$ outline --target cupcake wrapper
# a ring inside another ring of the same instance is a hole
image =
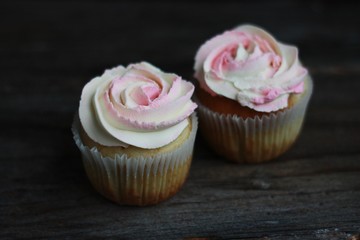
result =
[[[192,158],[193,148],[198,125],[195,112],[191,117],[192,125],[192,129],[189,136],[182,145],[172,151],[148,157],[141,156],[139,157],[127,157],[127,155],[121,154],[116,155],[115,158],[103,157],[95,147],[91,149],[83,144],[79,134],[80,122],[77,116],[74,122],[72,128],[74,139],[81,152],[84,166],[89,179],[96,190],[107,198],[120,204],[135,205],[141,206],[155,204],[164,200],[172,196],[178,191],[185,181],[188,174]]]
[[[312,80],[309,79],[308,87],[304,96],[291,108],[266,116],[244,119],[234,115],[230,115],[220,114],[209,109],[197,101],[199,106],[200,130],[202,134],[216,152],[221,155],[226,157],[228,160],[240,163],[255,163],[267,161],[276,158],[284,152],[293,144],[300,132],[309,100],[313,89]]]

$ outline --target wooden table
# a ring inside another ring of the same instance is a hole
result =
[[[360,239],[360,56],[359,5],[347,1],[336,4],[327,4],[322,1],[307,2],[271,1],[226,2],[208,3],[204,1],[176,3],[162,2],[66,1],[1,1],[0,6],[0,113],[1,134],[0,139],[0,238],[57,239],[102,238],[127,239],[234,239]],[[167,71],[176,73],[192,81],[193,58],[198,47],[209,37],[242,23],[253,23],[265,28],[282,41],[299,46],[301,60],[309,69],[314,79],[315,89],[301,136],[291,150],[275,161],[259,165],[238,165],[225,162],[208,147],[200,135],[197,139],[194,159],[189,178],[180,192],[174,197],[160,205],[143,208],[119,206],[101,197],[91,186],[85,174],[80,158],[80,154],[73,141],[70,128],[83,85],[93,77],[113,66],[146,60]]]

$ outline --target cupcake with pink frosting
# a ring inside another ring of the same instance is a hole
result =
[[[300,132],[308,103],[312,92],[312,81],[307,71],[301,64],[298,57],[298,51],[296,47],[280,43],[272,36],[260,28],[249,25],[243,25],[214,37],[203,44],[196,54],[194,69],[196,78],[200,86],[197,90],[196,95],[199,105],[200,129],[202,133],[216,152],[232,161],[241,163],[246,162],[252,163],[268,161],[277,157],[283,153],[293,144]]]
[[[120,204],[144,206],[158,203],[174,195],[183,184],[188,174],[192,158],[193,147],[197,128],[197,118],[193,112],[197,106],[191,99],[195,86],[175,74],[166,73],[146,62],[142,62],[125,67],[119,66],[105,72],[102,76],[96,77],[86,84],[82,92],[79,109],[79,113],[74,122],[73,127],[74,138],[81,152],[86,172],[92,184],[98,192],[107,198]]]

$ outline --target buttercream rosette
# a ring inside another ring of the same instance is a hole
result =
[[[229,159],[236,162],[260,162],[272,159],[283,153],[294,142],[300,131],[308,102],[312,91],[312,81],[307,71],[299,61],[297,48],[277,41],[274,37],[262,29],[251,25],[242,25],[212,38],[203,44],[196,54],[194,67],[195,77],[198,81],[201,89],[213,97],[220,96],[237,102],[244,112],[249,110],[255,113],[253,118],[240,114],[222,114],[211,110],[211,106],[207,106],[206,102],[199,101],[199,107],[201,127],[203,133],[215,150]],[[215,130],[209,132],[210,128]]]
[[[176,193],[185,181],[191,163],[193,147],[197,128],[197,118],[193,110],[198,106],[191,100],[194,90],[194,86],[177,75],[170,73],[166,73],[146,62],[142,62],[125,67],[120,66],[105,71],[102,76],[96,77],[87,83],[83,89],[79,106],[79,112],[73,124],[73,131],[75,141],[81,151],[84,165],[88,176],[94,187],[104,196],[120,204],[139,205],[155,204],[168,198]]]

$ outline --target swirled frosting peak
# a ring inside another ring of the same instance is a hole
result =
[[[301,93],[303,90],[304,78],[307,73],[306,69],[302,67],[298,59],[298,51],[296,47],[283,44],[278,42],[268,33],[257,27],[249,25],[243,25],[214,37],[201,46],[195,57],[195,76],[199,81],[201,87],[212,95],[220,95],[237,101],[242,105],[261,112],[269,112],[278,110],[287,107],[289,94],[294,93]]]
[[[100,77],[96,77],[86,84],[82,92],[79,109],[79,115],[82,126],[90,138],[102,145],[107,146],[121,146],[126,147],[130,145],[143,148],[156,148],[161,147],[175,140],[187,126],[188,122],[187,118],[192,114],[197,105],[191,101],[191,97],[194,91],[194,86],[189,82],[185,81],[175,74],[165,73],[147,62],[143,62],[136,64],[132,64],[125,68],[121,66],[108,70]]]

